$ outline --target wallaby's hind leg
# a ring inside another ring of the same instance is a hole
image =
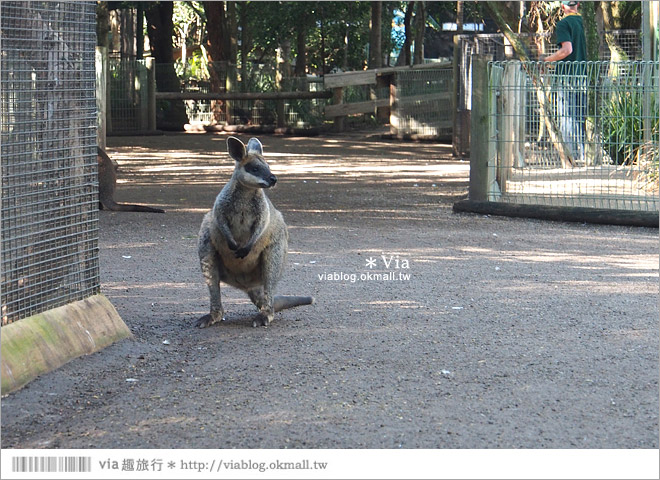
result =
[[[203,256],[200,248],[200,259],[201,269],[209,290],[210,296],[210,313],[202,317],[197,321],[196,326],[200,328],[204,328],[220,321],[224,321],[224,310],[221,303],[220,280],[220,275],[221,261],[215,250],[209,252]]]
[[[260,323],[264,326],[269,325],[273,320],[275,311],[274,306],[274,290],[282,274],[288,248],[287,235],[286,231],[281,231],[281,237],[273,242],[263,251],[261,261],[262,270],[263,286],[257,289],[253,289],[248,293],[253,302],[259,310],[259,315],[253,322],[254,328]]]
[[[268,316],[263,314],[263,312],[268,310],[269,303],[264,291],[263,287],[260,286],[247,291],[249,297],[253,304],[256,306],[260,313],[253,319],[253,327],[256,327],[260,325],[266,326],[270,323],[268,320]]]

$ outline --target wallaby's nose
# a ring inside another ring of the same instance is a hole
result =
[[[272,175],[271,175],[269,179],[269,182],[271,187],[275,185],[277,181],[277,180],[276,176]]]

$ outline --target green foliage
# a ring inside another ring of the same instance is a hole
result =
[[[200,51],[196,50],[187,58],[185,66],[180,59],[175,62],[175,69],[178,77],[184,81],[191,80],[208,80],[209,76],[208,69],[208,63]]]
[[[640,89],[636,89],[634,85],[626,85],[624,80],[619,85],[618,91],[612,94],[602,109],[602,132],[604,144],[608,146],[610,156],[615,164],[630,164],[639,163],[642,146],[653,138],[657,144],[660,128],[657,94],[653,93],[647,99]],[[645,138],[645,127],[650,129],[651,139]],[[644,111],[650,107],[650,111]],[[657,155],[655,161],[657,165]]]
[[[326,73],[336,67],[346,70],[358,70],[364,68],[367,62],[368,50],[370,14],[370,2],[318,2],[317,7],[311,11],[314,23],[308,34],[308,65],[311,72]]]
[[[296,41],[298,33],[302,31],[305,36],[308,73],[324,74],[336,67],[345,70],[363,69],[367,62],[371,3],[367,1],[335,2],[285,1],[253,2],[236,2],[239,16],[243,14],[246,20],[246,36],[239,29],[238,42],[245,41],[246,45],[239,47],[239,66],[245,60],[249,63],[275,65],[276,51],[284,41],[290,41],[291,53],[289,60],[294,65],[298,55]],[[206,43],[206,20],[200,2],[175,2],[174,21],[176,36],[174,44],[180,47],[185,37],[189,45],[197,45]],[[391,19],[386,19],[383,23],[388,37]],[[385,7],[399,5],[404,2],[383,2]],[[241,50],[247,53],[247,59],[240,58]],[[390,46],[389,37],[382,45]],[[180,69],[188,71],[188,67]]]
[[[641,25],[642,9],[641,1],[617,1],[611,2],[613,5],[613,10],[615,24],[615,28],[628,29],[639,29]]]

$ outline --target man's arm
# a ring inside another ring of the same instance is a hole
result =
[[[561,48],[554,53],[543,59],[544,61],[548,62],[561,60],[565,58],[571,54],[573,50],[572,48],[572,44],[569,40],[561,43]]]

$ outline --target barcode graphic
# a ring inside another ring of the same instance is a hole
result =
[[[91,457],[76,457],[30,456],[12,457],[12,471],[21,473],[40,472],[91,472]]]

